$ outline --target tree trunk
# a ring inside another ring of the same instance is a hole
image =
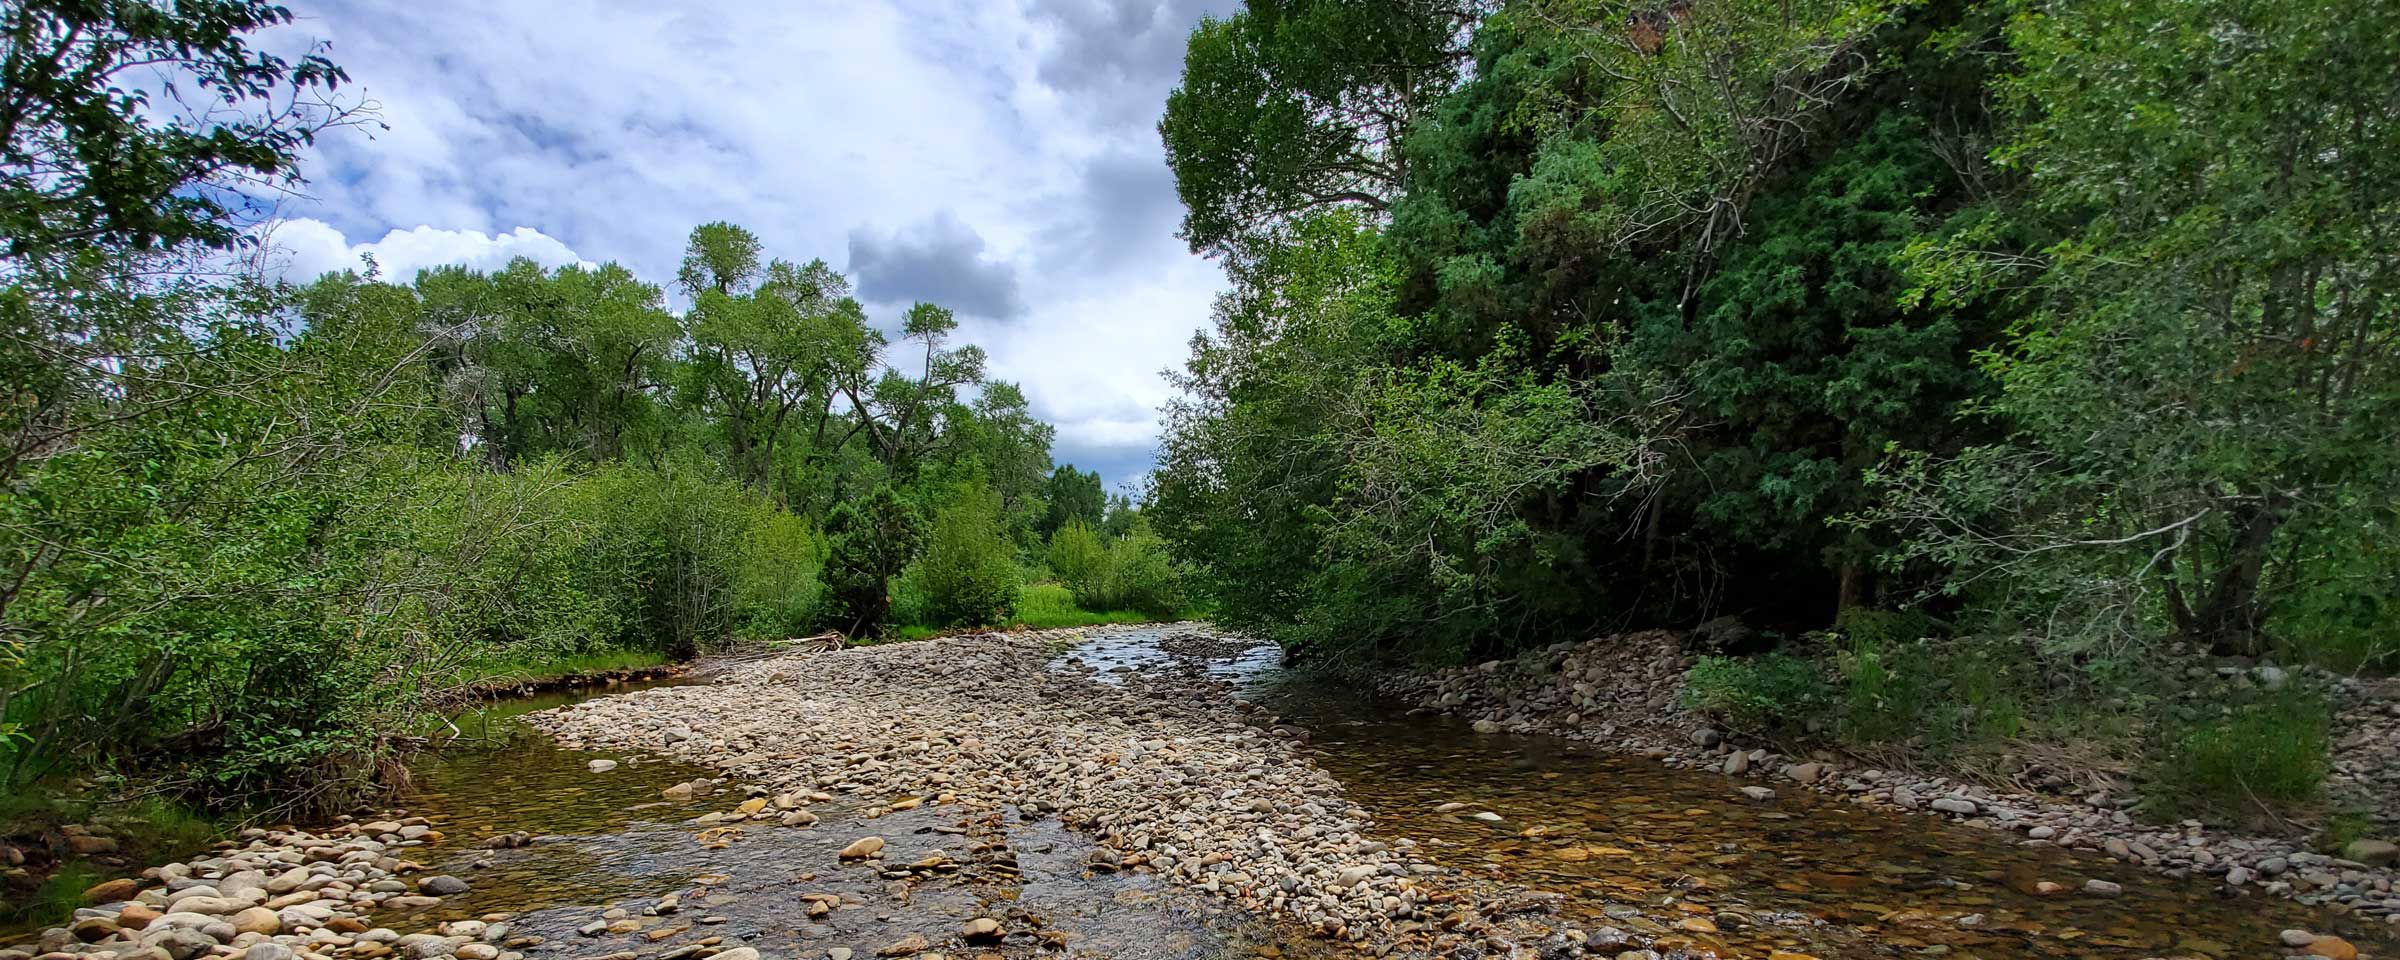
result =
[[[2282,499],[2271,495],[2260,500],[2242,503],[2232,508],[2231,539],[2222,562],[2212,574],[2194,565],[2195,574],[2205,574],[2196,606],[2187,597],[2178,578],[2168,579],[2168,607],[2180,631],[2191,641],[2201,644],[2217,655],[2255,657],[2265,653],[2264,609],[2256,596],[2273,537],[2285,517]]]

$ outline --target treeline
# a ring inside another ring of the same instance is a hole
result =
[[[1183,235],[1233,274],[1170,417],[1151,513],[1177,554],[1208,573],[1228,619],[1331,657],[1480,657],[1642,625],[1687,626],[1727,614],[1787,638],[1873,614],[1906,613],[1909,633],[2020,637],[2064,657],[2107,657],[2171,642],[2223,655],[2304,657],[2345,671],[2400,655],[2389,625],[2400,612],[2400,244],[2400,7],[2352,0],[1811,0],[1793,1],[1264,2],[1198,28],[1160,127],[1187,211]]]
[[[989,377],[981,349],[955,342],[956,318],[932,303],[912,306],[891,336],[871,323],[841,274],[824,263],[773,259],[752,232],[721,222],[695,228],[672,285],[647,283],[619,265],[430,270],[412,278],[379,277],[370,264],[298,286],[260,280],[254,202],[299,183],[295,157],[321,131],[372,120],[344,99],[347,77],[319,52],[291,61],[249,49],[247,35],[291,20],[279,6],[226,0],[172,5],[12,4],[3,23],[9,84],[0,98],[0,216],[7,228],[0,370],[7,386],[0,488],[0,788],[13,794],[54,773],[131,774],[214,801],[262,797],[334,807],[372,789],[400,743],[445,692],[494,672],[688,656],[741,639],[775,640],[833,628],[863,639],[899,629],[1173,615],[1189,600],[1134,504],[1104,495],[1098,475],[1051,463],[1052,427],[1032,416],[1018,387]],[[166,69],[216,103],[181,115],[117,86],[124,70]],[[1041,583],[1052,554],[1072,559],[1057,583]]]

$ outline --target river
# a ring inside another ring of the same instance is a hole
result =
[[[1161,646],[1162,630],[1108,634],[1067,652],[1109,677],[1131,670],[1200,670],[1241,683],[1244,695],[1311,731],[1311,752],[1392,839],[1413,839],[1443,864],[1560,896],[1560,917],[1588,932],[1612,927],[1732,958],[1786,953],[1826,957],[2280,957],[2279,930],[2295,927],[2342,935],[2372,953],[2394,955],[2391,929],[2205,880],[2181,880],[1929,817],[1876,811],[1793,788],[1765,806],[1743,798],[1740,781],[1545,737],[1476,735],[1459,721],[1413,714],[1348,687],[1282,672],[1269,649],[1192,651]],[[1013,929],[997,953],[1159,958],[1288,957],[1333,951],[1139,874],[1085,871],[1089,843],[1048,820],[969,822],[931,808],[884,815],[874,828],[885,836],[960,837],[978,857],[940,884],[808,876],[808,889],[855,901],[814,917],[793,897],[790,864],[821,859],[850,834],[832,827],[857,812],[820,805],[830,824],[811,830],[770,831],[717,847],[694,839],[688,806],[661,800],[660,789],[710,772],[661,762],[634,762],[606,776],[588,771],[593,755],[561,749],[512,718],[605,691],[516,700],[457,718],[463,736],[417,764],[407,813],[431,817],[448,836],[420,858],[474,881],[473,893],[444,902],[436,919],[504,911],[544,944],[527,948],[535,956],[624,952],[672,956],[674,946],[708,934],[758,947],[768,957],[819,957],[838,942],[865,959],[877,946],[915,932],[937,942],[967,918],[1005,912],[1042,918],[1042,930]],[[682,902],[643,931],[593,942],[575,931],[614,907],[640,917],[671,893]],[[520,849],[484,849],[479,843],[521,830],[543,839]],[[2122,885],[2122,896],[2099,899],[2077,889],[2094,877]],[[2076,892],[2037,894],[2044,880]]]

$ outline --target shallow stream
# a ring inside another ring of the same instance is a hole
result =
[[[1105,634],[1067,653],[1111,675],[1133,670],[1200,670],[1243,685],[1244,695],[1311,731],[1313,751],[1391,838],[1414,838],[1440,862],[1564,896],[1561,917],[1587,930],[1610,925],[1738,958],[1785,951],[1822,957],[2278,957],[2285,927],[2340,934],[2374,955],[2396,954],[2390,929],[2205,880],[2179,880],[1935,818],[1869,810],[1788,785],[1768,804],[1750,802],[1737,788],[1755,781],[1683,770],[1554,738],[1475,735],[1457,720],[1411,714],[1396,705],[1279,671],[1271,649],[1238,651],[1158,629]],[[1326,949],[1222,912],[1211,902],[1140,875],[1086,874],[1081,858],[1091,845],[1048,820],[964,815],[935,805],[864,821],[857,810],[819,804],[826,821],[808,830],[759,829],[715,847],[696,840],[690,817],[735,805],[738,794],[662,802],[659,789],[708,772],[634,757],[607,775],[586,769],[598,755],[564,750],[510,718],[577,698],[553,694],[458,718],[466,735],[418,765],[409,813],[433,817],[447,836],[419,857],[474,883],[473,893],[445,902],[435,920],[498,911],[520,914],[515,927],[545,940],[530,956],[664,956],[710,937],[749,944],[771,958],[816,958],[839,946],[862,958],[913,932],[938,942],[972,916],[1008,916],[1010,937],[987,951],[1008,956],[1184,958],[1308,956]],[[865,831],[890,839],[886,864],[906,864],[942,851],[962,868],[907,876],[838,867],[833,851]],[[640,929],[591,937],[576,933],[611,907],[625,909]],[[482,849],[480,842],[521,830],[538,838],[520,849]],[[2090,877],[2121,883],[2123,896],[2098,899],[2079,890]],[[842,907],[811,917],[809,895],[842,897]],[[680,908],[648,914],[667,893],[681,896]],[[2036,895],[2043,880],[2065,885],[2071,893]]]

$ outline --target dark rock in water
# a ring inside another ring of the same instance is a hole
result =
[[[418,885],[419,891],[438,896],[450,896],[467,892],[471,888],[467,882],[455,877],[443,875],[424,878]]]

